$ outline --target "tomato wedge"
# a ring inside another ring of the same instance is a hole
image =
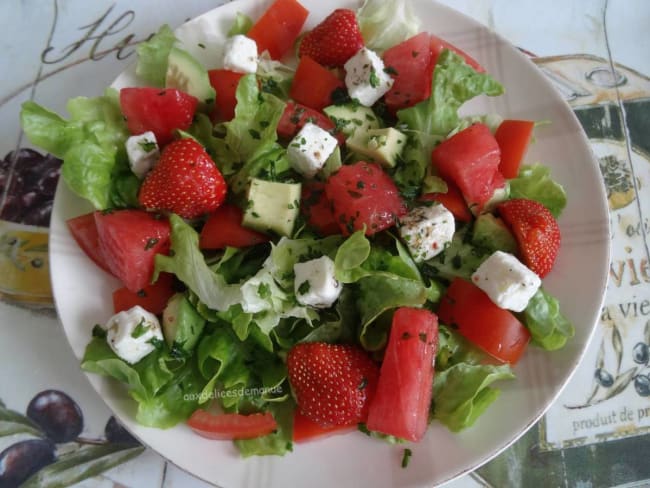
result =
[[[115,290],[112,295],[114,311],[116,313],[129,309],[137,305],[152,313],[157,315],[163,312],[169,300],[174,293],[173,280],[173,275],[169,273],[160,273],[158,279],[155,283],[147,285],[141,290],[137,292],[133,292],[124,287]]]
[[[429,193],[421,195],[420,200],[425,201],[434,201],[442,204],[451,212],[458,221],[465,222],[470,222],[472,219],[472,215],[458,187],[451,183],[447,182],[447,187],[448,189],[446,193]]]
[[[296,0],[276,0],[249,30],[247,36],[256,41],[259,55],[267,49],[272,59],[279,59],[289,51],[300,33],[308,15],[308,11]]]
[[[250,414],[251,415],[235,414],[213,414],[200,409],[194,412],[187,421],[188,425],[198,434],[209,439],[223,440],[249,439],[263,436],[271,433],[277,429],[277,423],[270,412]]]
[[[236,95],[237,86],[243,74],[223,69],[214,69],[208,71],[210,83],[216,92],[215,105],[211,115],[212,122],[230,121],[234,117],[236,104],[237,104]]]
[[[327,427],[323,427],[317,423],[311,420],[302,414],[299,409],[296,409],[294,416],[293,431],[293,436],[292,440],[295,442],[303,442],[319,438],[328,437],[332,435],[350,432],[356,429],[356,424],[348,425],[334,425]]]
[[[500,124],[495,133],[495,138],[499,146],[501,154],[499,169],[503,176],[508,179],[517,177],[522,160],[531,140],[534,126],[534,121],[522,120],[506,119]]]
[[[294,100],[304,105],[317,110],[321,110],[325,107],[333,103],[332,96],[333,92],[337,89],[342,89],[346,86],[338,77],[329,70],[312,59],[308,56],[302,56],[300,60],[293,79],[289,94]]]
[[[269,241],[269,236],[242,226],[242,221],[243,213],[239,207],[229,204],[224,204],[209,216],[202,229],[200,234],[199,247],[202,249],[222,249],[228,246],[240,248],[254,245]]]
[[[512,313],[499,307],[491,301],[487,294],[470,282],[457,277],[452,283],[443,297],[438,312],[438,316],[442,322],[457,329],[459,333],[488,353],[501,361],[513,364],[517,362],[523,353],[530,339],[530,333]]]

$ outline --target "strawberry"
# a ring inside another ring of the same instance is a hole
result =
[[[298,53],[300,57],[305,55],[309,56],[318,63],[325,66],[340,67],[363,47],[364,43],[354,11],[347,9],[337,9],[301,39]]]
[[[301,343],[291,349],[287,357],[288,377],[301,412],[304,416],[323,427],[339,425],[349,425],[366,421],[369,403],[374,395],[379,371],[378,367],[362,349],[351,345],[335,345],[324,343]]]
[[[217,209],[225,199],[227,188],[223,176],[203,147],[195,140],[187,138],[175,141],[169,144],[164,148],[158,163],[148,174],[142,184],[138,197],[141,205],[148,209],[163,210],[173,212],[184,218],[194,218]]]
[[[561,238],[558,223],[549,210],[542,204],[533,200],[520,198],[505,201],[497,206],[498,210],[502,218],[511,229],[518,243],[520,253],[525,264],[540,277],[547,275],[552,269],[559,250]]]

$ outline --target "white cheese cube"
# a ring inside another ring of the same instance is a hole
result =
[[[399,232],[402,238],[406,243],[413,258],[417,262],[425,261],[434,257],[444,250],[445,246],[452,240],[455,229],[455,221],[452,213],[440,204],[429,206],[416,207],[400,219]]]
[[[157,317],[140,306],[136,305],[130,309],[116,314],[107,321],[106,328],[107,332],[106,339],[112,350],[121,358],[131,364],[136,363],[155,349],[154,340],[164,340],[160,324]]]
[[[294,265],[295,280],[294,284],[295,294],[299,303],[318,308],[328,308],[337,300],[342,290],[342,285],[336,280],[334,263],[327,255],[322,257]]]
[[[337,147],[337,140],[327,131],[312,123],[307,122],[289,144],[287,150],[287,156],[291,166],[293,169],[307,178],[313,178],[318,171],[324,166],[327,160]]]
[[[385,72],[385,67],[383,61],[375,52],[364,47],[345,63],[344,68],[346,72],[345,81],[348,92],[351,98],[356,99],[364,106],[370,107],[390,89],[394,82],[393,78]]]
[[[502,251],[496,251],[482,263],[472,276],[472,281],[489,296],[494,303],[501,308],[517,312],[523,311],[532,297],[537,291],[541,284],[541,279],[513,255]]]
[[[160,154],[155,135],[152,131],[148,131],[141,134],[132,136],[128,138],[125,145],[131,169],[136,176],[141,179],[154,167],[159,158]]]
[[[224,46],[223,68],[234,72],[247,74],[252,73],[256,73],[258,65],[258,58],[257,45],[255,41],[243,35],[240,34],[229,37]]]

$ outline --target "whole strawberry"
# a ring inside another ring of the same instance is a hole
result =
[[[533,200],[520,198],[505,201],[497,206],[501,217],[511,229],[517,241],[520,253],[524,263],[534,272],[542,278],[550,272],[555,262],[559,250],[561,238],[560,231],[557,221],[548,209],[542,204]]]
[[[226,183],[221,173],[203,147],[195,140],[188,138],[169,143],[163,150],[159,162],[146,176],[140,189],[138,198],[141,205],[149,210],[162,210],[172,212],[184,218],[194,218],[213,211],[221,205],[225,198],[227,189]]]
[[[324,343],[303,343],[295,346],[290,350],[287,358],[288,376],[300,410],[304,416],[324,427],[339,425],[351,425],[367,420],[368,406],[375,392],[379,368],[362,349],[349,345],[335,345]]]
[[[299,51],[299,56],[307,55],[321,65],[333,67],[340,67],[363,47],[364,43],[354,11],[347,9],[337,9],[312,30],[306,34],[300,42]]]

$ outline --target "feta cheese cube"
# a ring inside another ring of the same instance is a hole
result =
[[[383,61],[375,52],[364,47],[345,63],[344,68],[346,72],[345,81],[348,92],[351,98],[356,99],[364,106],[370,107],[390,89],[394,82],[393,78],[385,72],[385,67]]]
[[[496,251],[482,263],[472,276],[472,281],[489,296],[492,301],[501,308],[517,312],[523,311],[532,297],[537,291],[541,284],[541,279],[513,255],[502,251]]]
[[[296,297],[299,303],[318,308],[328,308],[337,300],[342,290],[342,285],[336,279],[334,275],[335,271],[334,262],[327,255],[322,257],[301,263],[295,263],[294,268],[295,277],[294,288]]]
[[[125,145],[130,166],[132,171],[137,177],[141,179],[154,167],[159,158],[160,154],[155,135],[152,131],[148,131],[141,134],[132,136],[128,138]]]
[[[131,364],[136,363],[155,349],[154,340],[164,340],[158,317],[137,305],[128,310],[117,313],[109,319],[105,327],[107,331],[106,339],[112,350],[121,358]]]
[[[337,140],[330,133],[316,125],[308,122],[303,127],[288,145],[287,152],[288,159],[292,168],[307,178],[313,178],[318,171],[324,166],[327,160],[337,147]]]
[[[439,254],[452,239],[455,231],[455,221],[452,213],[440,204],[429,206],[416,207],[400,219],[399,232],[402,238],[406,243],[412,256],[416,262],[424,261],[432,258]]]
[[[240,34],[229,37],[224,46],[223,68],[234,72],[247,74],[250,73],[256,73],[258,65],[258,58],[257,45],[255,41],[243,35]]]

